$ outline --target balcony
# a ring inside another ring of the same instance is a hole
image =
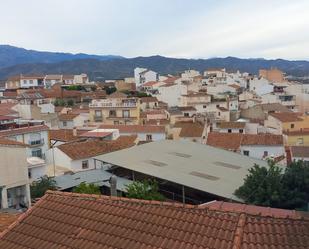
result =
[[[43,145],[44,143],[44,139],[41,139],[37,140],[33,140],[28,142],[28,143],[30,146],[31,147],[38,147]]]

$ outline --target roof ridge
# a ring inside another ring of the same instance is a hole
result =
[[[247,220],[246,214],[242,213],[241,213],[238,220],[237,226],[235,232],[233,243],[233,245],[232,249],[239,249],[241,248],[242,240],[244,232],[244,228],[246,223],[246,218]]]

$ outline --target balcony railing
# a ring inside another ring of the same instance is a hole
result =
[[[137,103],[106,103],[98,102],[96,103],[91,103],[90,102],[89,107],[97,108],[99,107],[103,108],[105,107],[116,108],[133,108],[137,107]]]

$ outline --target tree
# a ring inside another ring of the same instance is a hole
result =
[[[100,187],[97,185],[93,183],[90,183],[88,184],[84,182],[81,183],[73,189],[73,192],[78,193],[91,194],[95,194],[99,195],[101,194]]]
[[[34,198],[38,198],[43,196],[47,190],[55,190],[57,189],[56,182],[53,178],[47,176],[43,176],[38,180],[33,182],[30,187],[31,197]]]
[[[281,169],[273,164],[271,162],[268,168],[260,166],[256,164],[251,168],[249,169],[249,173],[244,180],[244,184],[235,191],[235,195],[240,198],[241,198],[247,203],[265,206],[279,207],[282,200],[282,194],[283,190]]]
[[[70,98],[67,102],[67,106],[73,106],[74,105],[74,101],[71,99]]]
[[[117,88],[115,87],[107,87],[105,90],[107,95],[109,95],[117,91]]]
[[[307,210],[307,206],[309,202],[309,165],[308,165],[302,161],[294,161],[284,171],[272,162],[270,162],[268,168],[257,165],[250,169],[249,170],[249,175],[247,175],[242,186],[235,191],[235,195],[242,199],[247,203],[265,206],[293,209]]]
[[[163,195],[159,193],[159,189],[158,185],[156,181],[149,180],[145,180],[143,181],[135,181],[132,183],[126,186],[126,190],[127,192],[126,196],[129,198],[143,199],[146,200],[155,200],[162,201],[165,199]]]
[[[293,209],[295,208],[299,209],[306,210],[309,202],[309,165],[302,161],[294,161],[287,167],[283,176],[282,181],[284,188],[284,198],[285,200],[281,207]]]

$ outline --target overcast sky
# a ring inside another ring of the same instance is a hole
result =
[[[234,56],[244,58],[264,58],[309,59],[309,0],[161,0],[18,0],[0,0],[0,44],[7,44],[36,50],[70,52],[74,53],[113,54],[129,57],[154,55],[158,54],[171,57],[202,58]]]

